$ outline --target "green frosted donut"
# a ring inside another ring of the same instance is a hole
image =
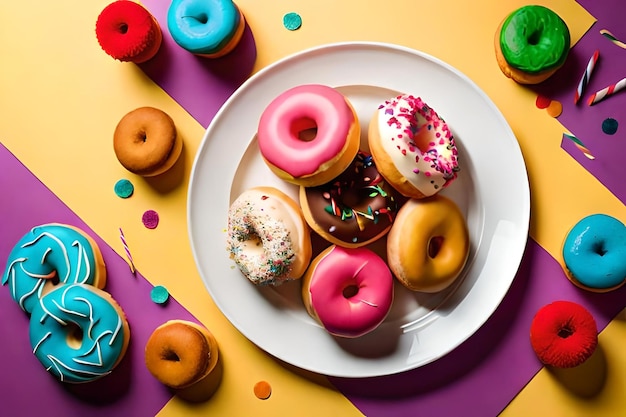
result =
[[[570,35],[568,27],[558,15],[546,7],[535,5],[522,7],[510,14],[503,23],[500,35],[500,46],[504,57],[508,64],[514,68],[528,73],[535,74],[561,66],[567,57],[570,45]]]

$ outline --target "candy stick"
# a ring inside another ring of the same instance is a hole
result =
[[[593,71],[595,67],[597,61],[599,57],[599,50],[596,50],[593,55],[590,59],[584,73],[581,78],[575,93],[574,103],[577,104],[584,92],[584,91],[588,84]]]
[[[599,102],[625,88],[626,88],[626,78],[623,78],[618,82],[603,89],[593,94],[588,101],[588,105],[590,106]]]
[[[595,158],[580,140],[576,137],[575,136],[564,133],[563,135],[572,141],[576,146],[588,159],[592,160],[596,159]]]
[[[626,43],[623,42],[617,39],[612,33],[605,29],[603,29],[599,31],[603,36],[610,40],[611,42],[620,47],[626,49]]]
[[[120,233],[120,237],[128,260],[131,271],[134,275],[135,271],[135,268],[132,256],[129,249],[123,232],[121,228],[119,228]]]

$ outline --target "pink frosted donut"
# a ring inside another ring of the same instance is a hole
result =
[[[302,296],[307,312],[330,333],[336,336],[351,338],[362,336],[370,332],[379,326],[389,313],[393,300],[393,278],[389,269],[383,259],[367,248],[346,248],[333,245],[321,252],[311,263],[303,279]]]
[[[263,112],[260,119],[257,134],[260,153],[269,167],[278,177],[295,184],[305,186],[317,186],[328,182],[337,176],[347,168],[355,157],[360,145],[360,127],[355,111],[347,99],[335,89],[322,85],[313,84],[299,86],[289,89],[274,99]]]

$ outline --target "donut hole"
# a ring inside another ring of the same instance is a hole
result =
[[[128,31],[128,24],[124,23],[121,23],[118,27],[118,29],[119,33],[124,34],[126,34]]]
[[[209,19],[209,18],[208,14],[204,13],[201,13],[196,16],[195,17],[195,18],[199,23],[204,24],[208,23]]]
[[[565,339],[573,335],[574,333],[574,331],[570,325],[569,324],[560,328],[557,334],[560,338]]]
[[[603,241],[594,242],[594,243],[592,247],[592,251],[596,254],[602,257],[603,256],[607,253],[607,251],[604,245],[604,243]]]
[[[542,32],[538,29],[532,32],[527,36],[527,40],[528,44],[533,46],[539,44],[541,38]]]
[[[165,349],[162,353],[161,358],[166,361],[175,362],[180,362],[180,358],[176,352],[171,349]]]
[[[347,299],[349,299],[357,295],[359,291],[359,287],[355,284],[350,284],[344,288],[342,292],[343,296]]]
[[[75,323],[69,321],[67,325],[66,341],[68,346],[73,349],[78,349],[81,347],[83,339],[83,333],[82,328]]]
[[[290,126],[290,134],[294,137],[301,141],[308,142],[313,141],[317,135],[317,131],[318,127],[316,122],[312,119],[307,117],[301,117],[293,121]]]
[[[429,240],[428,245],[428,256],[431,258],[435,258],[439,253],[442,247],[444,240],[445,239],[441,236],[434,236]]]

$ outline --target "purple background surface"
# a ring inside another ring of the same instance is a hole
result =
[[[626,51],[613,43],[600,34],[600,29],[607,29],[622,41],[626,41],[626,25],[624,19],[626,4],[623,0],[578,0],[580,4],[598,20],[572,50],[564,66],[552,77],[533,89],[538,92],[563,104],[563,112],[557,119],[589,149],[595,160],[590,160],[567,138],[563,139],[562,146],[565,150],[623,202],[626,201],[626,166],[623,161],[626,154],[626,89],[592,106],[587,105],[588,98],[594,93],[626,77]],[[574,92],[591,56],[595,50],[600,50],[600,56],[587,87],[579,103],[574,105]],[[602,122],[609,117],[618,121],[619,125],[617,132],[613,135],[608,135],[602,132]]]
[[[133,275],[126,261],[93,232],[86,224],[47,188],[0,143],[0,189],[2,193],[2,203],[0,207],[0,268],[4,271],[9,254],[16,242],[33,226],[53,222],[63,223],[77,226],[93,237],[101,249],[107,268],[107,284],[105,288],[121,306],[127,315],[131,332],[131,340],[125,358],[110,375],[91,383],[74,385],[61,383],[48,373],[32,353],[29,338],[29,318],[11,297],[7,286],[0,287],[0,303],[3,307],[0,316],[0,332],[3,336],[0,345],[0,356],[3,360],[0,382],[0,415],[62,417],[73,416],[154,416],[173,395],[150,374],[144,364],[144,347],[150,334],[157,326],[170,319],[197,320],[172,297],[165,306],[155,305],[150,299],[151,284],[140,274]]]

